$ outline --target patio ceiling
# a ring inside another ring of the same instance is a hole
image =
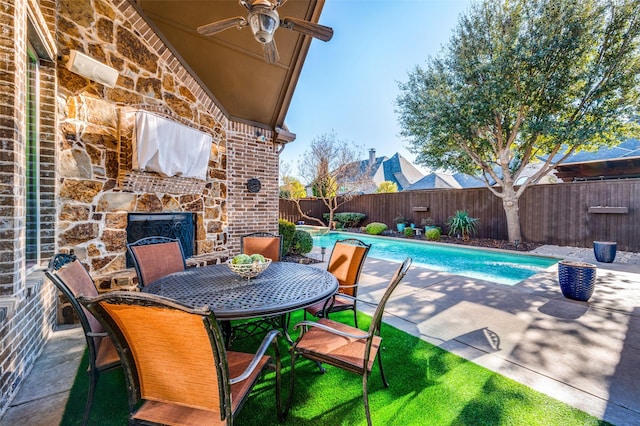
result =
[[[236,0],[132,0],[146,20],[198,81],[229,119],[276,131],[280,143],[287,143],[296,137],[285,127],[285,118],[312,38],[280,27],[274,35],[281,60],[274,64],[267,64],[264,59],[262,45],[255,40],[250,28],[237,29],[231,28],[209,37],[202,36],[196,31],[197,27],[222,19],[239,16],[247,17],[247,10]],[[290,0],[277,9],[281,19],[289,16],[317,23],[325,0]]]

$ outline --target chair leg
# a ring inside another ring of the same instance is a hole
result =
[[[278,418],[280,422],[284,422],[286,415],[286,411],[288,411],[288,407],[282,408],[281,401],[282,401],[281,388],[282,383],[281,370],[281,361],[279,348],[277,340],[275,342],[276,363],[275,368],[276,372],[276,376],[275,380],[276,384],[276,402],[277,412]]]
[[[363,375],[363,397],[366,417],[368,426],[372,426],[369,403],[368,398],[368,394],[367,377],[368,375],[366,370]]]
[[[383,366],[382,361],[382,357],[381,350],[379,350],[378,353],[378,362],[381,376],[384,387],[389,387],[389,385],[384,374]]]
[[[354,322],[355,328],[358,328],[357,316],[357,312],[355,308],[355,304],[353,309],[354,315]]]
[[[94,395],[98,380],[98,372],[92,369],[88,373],[90,377],[90,380],[88,392],[83,418],[82,424],[83,426],[88,424],[90,414]]]
[[[283,418],[286,418],[291,407],[292,403],[294,390],[295,380],[295,362],[297,358],[295,351],[295,347],[293,345],[290,350],[290,374],[289,393],[287,397],[287,402],[285,407],[283,411]]]

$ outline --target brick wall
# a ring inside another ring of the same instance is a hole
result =
[[[41,352],[55,321],[55,294],[53,286],[43,281],[41,272],[26,275],[25,260],[26,137],[26,72],[27,10],[31,8],[29,15],[35,28],[44,34],[55,25],[55,12],[52,1],[40,0],[41,13],[36,7],[33,0],[0,0],[0,25],[3,30],[0,34],[0,165],[0,272],[0,416],[2,414],[24,378]],[[54,157],[56,128],[55,67],[49,62],[41,62],[40,67],[40,109],[43,116],[39,123],[38,132],[40,147],[41,238],[43,255],[48,256],[53,252],[54,244],[55,181],[53,177],[55,164]],[[42,41],[53,51],[53,44],[50,37]]]
[[[240,248],[240,237],[251,232],[261,231],[278,233],[278,156],[274,145],[269,142],[271,135],[261,130],[261,135],[241,124],[232,125],[228,131],[229,193],[227,202],[228,206],[230,243],[229,248],[231,253],[238,253]],[[247,181],[252,178],[258,178],[262,184],[259,193],[250,193],[247,188]]]

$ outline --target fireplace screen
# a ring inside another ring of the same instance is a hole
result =
[[[153,236],[161,236],[173,238],[179,240],[186,258],[193,256],[195,243],[195,222],[193,213],[129,213],[127,227],[127,243],[134,242],[142,238]],[[127,267],[132,267],[134,263],[127,252]]]

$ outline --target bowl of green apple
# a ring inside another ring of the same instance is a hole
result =
[[[273,260],[258,254],[249,255],[245,254],[239,254],[230,259],[226,262],[229,268],[234,272],[244,278],[250,279],[255,277],[266,270]]]

